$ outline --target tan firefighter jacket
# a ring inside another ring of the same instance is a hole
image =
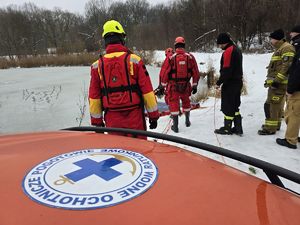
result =
[[[271,86],[272,82],[276,82],[280,84],[287,84],[287,80],[288,76],[287,72],[293,60],[293,58],[295,54],[295,50],[293,46],[287,42],[283,40],[281,40],[276,43],[275,47],[275,51],[272,56],[270,63],[268,67],[268,70],[266,83]]]

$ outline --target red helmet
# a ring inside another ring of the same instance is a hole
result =
[[[185,39],[182,37],[177,37],[175,40],[174,46],[175,45],[181,43],[181,44],[185,44]]]
[[[166,55],[170,55],[174,53],[174,50],[171,48],[167,48],[165,51],[165,55],[168,56]]]

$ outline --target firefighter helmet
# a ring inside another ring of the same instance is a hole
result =
[[[110,20],[106,22],[103,26],[103,30],[102,37],[104,38],[107,34],[112,33],[116,33],[126,35],[126,34],[122,26],[118,21],[114,20]]]
[[[174,45],[181,43],[181,44],[185,44],[185,39],[182,37],[177,37],[175,40]]]

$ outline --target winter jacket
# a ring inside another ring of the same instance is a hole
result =
[[[174,54],[170,57],[166,57],[166,58],[162,66],[160,73],[161,83],[164,87],[168,84],[174,84],[177,82],[181,82],[185,79],[185,81],[189,83],[189,82],[192,77],[192,85],[195,86],[197,85],[199,80],[200,76],[196,60],[192,54],[188,53],[182,48],[177,48]],[[186,70],[185,78],[180,78],[177,77],[179,68],[176,68],[176,60],[179,56],[180,55],[184,55],[185,59],[186,58],[185,62]]]
[[[287,91],[289,94],[293,94],[295,92],[299,92],[300,90],[300,34],[298,35],[292,39],[292,43],[295,48],[296,52],[295,56],[291,65],[288,71],[289,76],[288,79]]]
[[[216,83],[219,87],[222,84],[226,85],[229,84],[237,83],[241,84],[243,76],[242,61],[242,55],[241,51],[237,46],[232,43],[229,43],[225,48],[225,50],[222,55],[220,65],[220,77]]]
[[[275,81],[276,82],[280,84],[287,84],[287,80],[288,76],[287,72],[293,60],[293,59],[295,52],[294,47],[290,44],[284,40],[281,40],[276,43],[275,47],[275,51],[272,56],[270,63],[268,67],[267,79],[266,84],[270,84]]]
[[[91,65],[91,77],[89,91],[89,97],[91,121],[92,125],[102,125],[103,111],[124,111],[144,106],[148,113],[150,119],[155,120],[159,118],[156,98],[154,94],[153,89],[149,75],[143,62],[140,57],[132,53],[124,46],[120,44],[109,44],[106,49],[106,54]]]

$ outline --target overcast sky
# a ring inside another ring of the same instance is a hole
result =
[[[0,0],[0,7],[2,8],[7,6],[11,4],[22,5],[22,4],[27,2],[31,2],[38,6],[39,7],[41,7],[49,9],[53,9],[54,7],[58,7],[64,10],[67,10],[71,12],[77,12],[83,14],[84,12],[85,4],[90,0]],[[167,3],[171,0],[148,0],[151,4],[163,3]],[[126,0],[122,0],[120,1],[124,1]]]

